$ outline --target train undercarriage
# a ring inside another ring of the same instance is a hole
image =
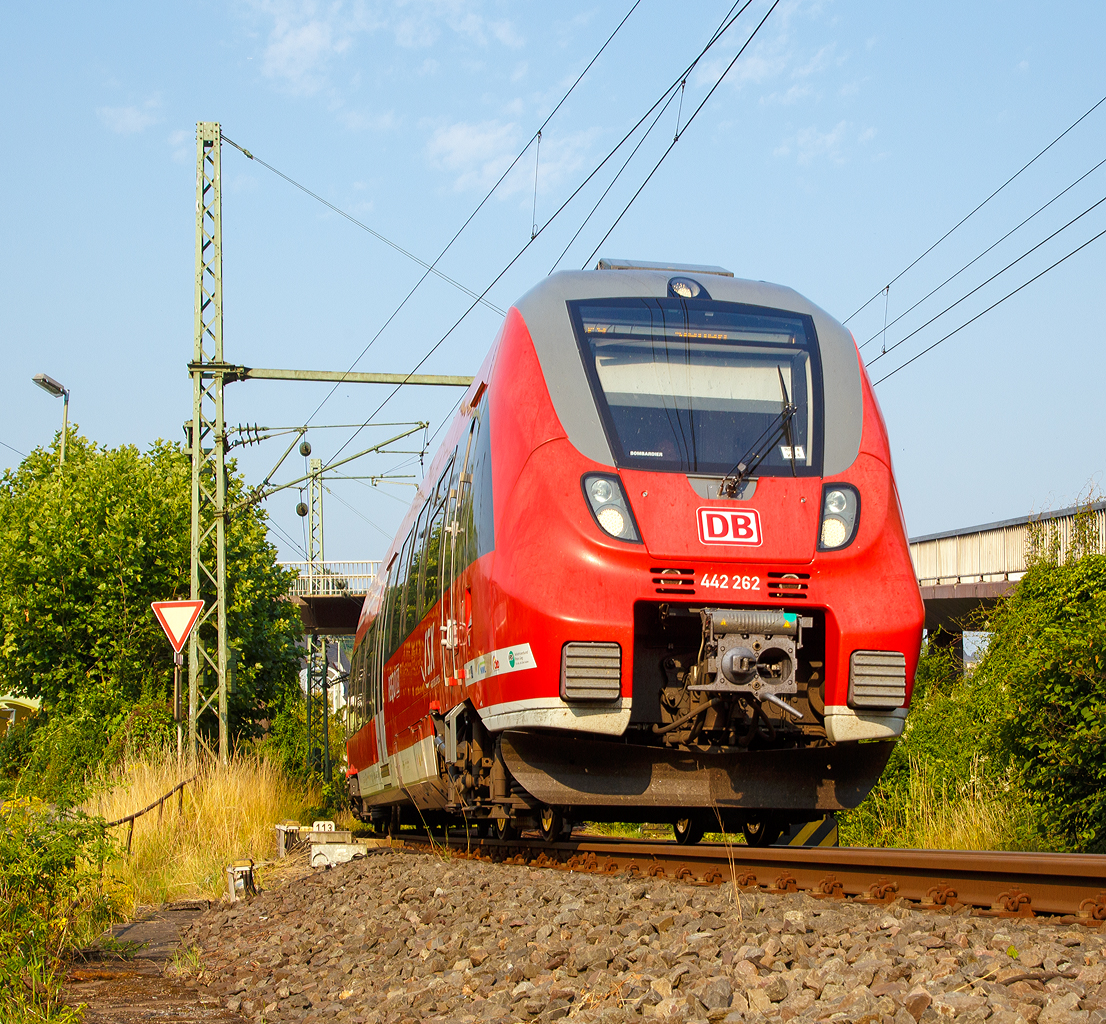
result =
[[[635,608],[633,696],[629,725],[623,736],[601,736],[550,730],[511,729],[491,734],[470,703],[433,716],[439,777],[366,800],[351,793],[355,813],[384,832],[403,823],[463,822],[504,839],[535,827],[552,842],[577,820],[618,821],[642,819],[673,824],[678,842],[695,842],[705,831],[743,833],[752,846],[770,843],[791,824],[857,805],[879,779],[894,742],[830,745],[824,727],[824,617],[816,610],[753,609],[687,606],[658,602],[639,602]]]

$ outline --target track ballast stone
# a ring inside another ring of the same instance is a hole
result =
[[[630,1021],[645,1017],[669,1021],[847,1021],[862,1024],[927,1024],[952,1020],[1011,1024],[1058,1024],[1106,1021],[1106,960],[1097,930],[1039,920],[974,917],[966,912],[920,911],[900,902],[875,906],[795,894],[741,893],[731,885],[707,886],[498,864],[386,849],[340,867],[303,874],[246,901],[212,910],[197,920],[183,939],[201,948],[204,967],[195,984],[257,1022],[345,1021],[368,1024],[433,1021]]]

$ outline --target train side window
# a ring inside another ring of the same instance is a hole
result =
[[[380,618],[379,613],[365,637],[364,645],[365,651],[361,690],[362,696],[362,719],[364,723],[370,722],[375,715],[373,689],[373,681],[375,672],[377,639]]]
[[[453,582],[457,569],[457,554],[455,549],[458,509],[459,479],[462,462],[462,451],[459,445],[454,454],[452,465],[445,493],[446,510],[444,531],[446,533],[443,550],[442,594],[447,593]]]
[[[427,614],[436,604],[440,596],[442,543],[447,503],[443,500],[437,506],[428,528],[428,533],[422,578],[423,593],[422,614]]]
[[[352,658],[349,674],[347,678],[347,698],[345,704],[345,723],[347,736],[354,734],[359,726],[358,715],[359,695],[357,691],[357,681],[361,658],[361,651],[359,650]]]
[[[452,461],[440,476],[433,498],[433,514],[428,526],[420,582],[422,593],[420,608],[420,618],[425,616],[436,604],[441,594],[441,578],[443,539]]]
[[[388,638],[385,647],[384,661],[388,660],[399,646],[405,636],[403,632],[404,620],[403,610],[404,590],[407,577],[414,534],[413,529],[407,537],[395,566],[395,581],[389,590],[388,602],[389,622]]]
[[[417,520],[414,532],[415,541],[412,550],[411,564],[405,596],[405,620],[403,638],[409,635],[415,628],[419,620],[419,581],[425,536],[425,528],[431,502],[426,502],[421,510]]]
[[[460,550],[456,569],[460,571],[494,548],[494,530],[492,510],[492,475],[490,441],[490,431],[487,426],[488,400],[486,394],[475,412],[462,483],[461,505],[459,520],[460,531],[456,540]]]
[[[366,711],[368,694],[367,692],[368,672],[372,647],[370,638],[372,630],[370,630],[363,639],[359,654],[359,662],[354,680],[356,696],[357,718],[357,729],[361,728],[367,720]]]

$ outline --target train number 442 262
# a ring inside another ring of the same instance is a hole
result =
[[[718,574],[705,573],[700,581],[699,586],[706,588],[758,591],[761,589],[761,578],[758,576]]]

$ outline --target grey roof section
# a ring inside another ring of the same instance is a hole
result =
[[[933,534],[910,538],[909,543],[912,544],[974,534],[998,529],[1025,525],[1031,522],[1044,521],[1071,516],[1084,511],[1098,511],[1106,509],[1106,500],[1052,511],[1048,511],[972,527],[956,529]]]
[[[661,272],[655,270],[595,271],[564,271],[548,276],[515,303],[530,332],[557,414],[574,447],[598,463],[613,467],[615,463],[589,387],[566,305],[571,300],[625,297],[667,298],[670,267]],[[862,400],[859,361],[853,336],[835,319],[795,291],[783,286],[720,276],[711,281],[708,290],[714,300],[760,306],[811,315],[819,340],[824,390],[824,475],[829,476],[846,471],[858,455],[862,426]]]
[[[666,263],[661,263],[612,258],[601,258],[596,269],[601,270],[638,270],[661,271],[671,273],[710,274],[734,278],[733,272],[719,266],[705,265]]]

